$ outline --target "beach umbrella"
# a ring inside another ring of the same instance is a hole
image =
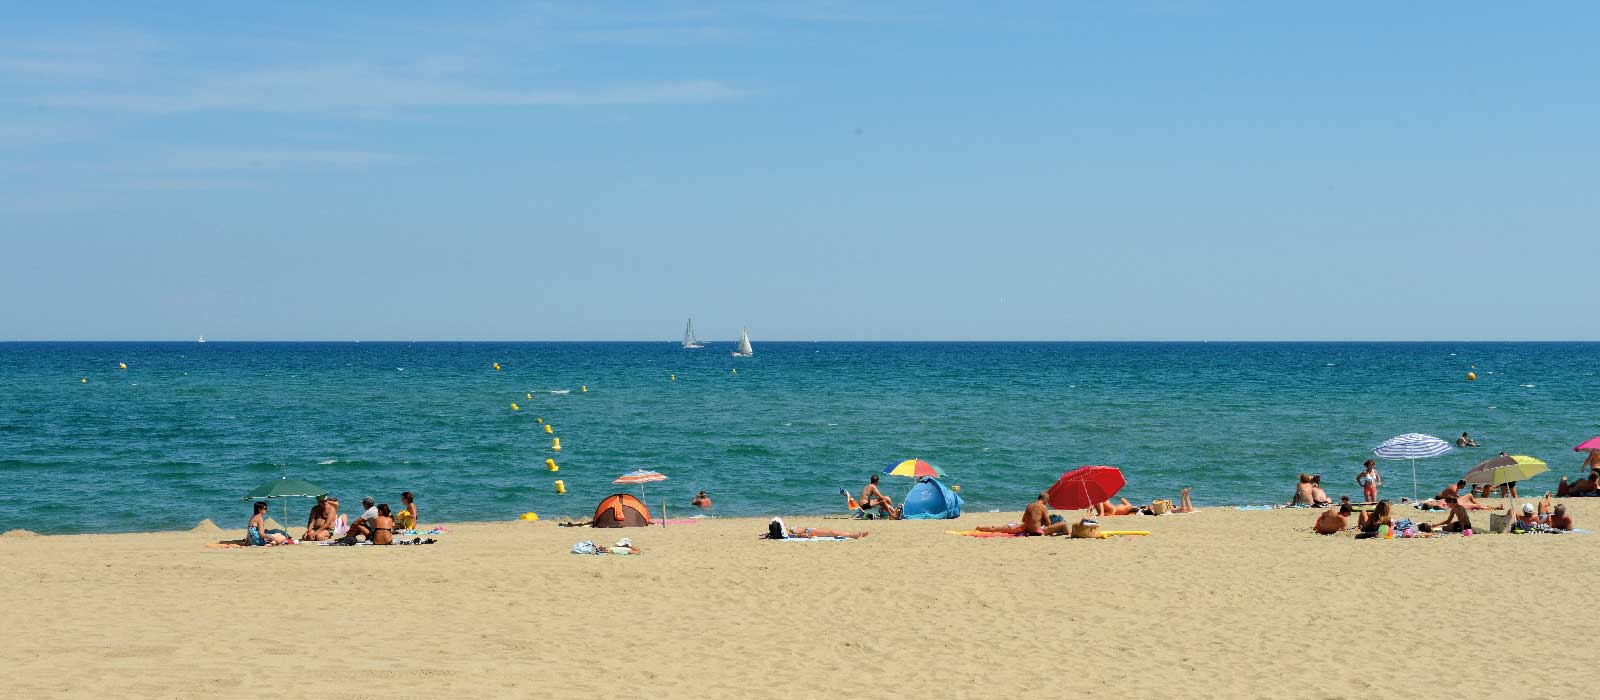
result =
[[[1119,469],[1109,466],[1086,466],[1064,473],[1046,492],[1047,500],[1050,507],[1063,510],[1087,509],[1093,505],[1107,500],[1125,486],[1125,480]]]
[[[1375,455],[1388,460],[1411,460],[1413,468],[1413,501],[1417,500],[1416,460],[1444,454],[1454,449],[1449,443],[1436,437],[1419,433],[1410,433],[1397,436],[1385,441],[1372,450]]]
[[[299,497],[313,498],[327,494],[326,490],[302,480],[281,477],[264,483],[248,492],[242,500],[247,501]],[[287,500],[283,504],[284,523],[287,528]]]
[[[1521,481],[1548,470],[1548,464],[1529,456],[1523,455],[1501,455],[1480,463],[1471,469],[1463,479],[1470,484],[1486,484],[1492,486],[1497,486],[1511,482]]]
[[[1583,452],[1595,450],[1600,450],[1600,436],[1596,436],[1574,447],[1572,451],[1579,452]]]
[[[913,459],[893,462],[880,473],[891,476],[899,476],[915,478],[925,476],[937,478],[941,478],[945,476],[943,471],[931,463],[921,459]]]
[[[652,470],[634,470],[623,475],[614,480],[612,484],[629,485],[640,485],[640,501],[645,502],[644,484],[652,482],[665,481],[668,477]],[[666,518],[665,505],[663,503],[662,522],[665,526]]]

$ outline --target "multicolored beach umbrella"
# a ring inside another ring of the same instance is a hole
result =
[[[1417,500],[1416,460],[1438,456],[1450,452],[1454,447],[1447,442],[1434,436],[1418,433],[1410,433],[1397,436],[1385,441],[1372,450],[1375,455],[1387,460],[1411,460],[1413,468],[1413,501]]]
[[[1465,475],[1464,480],[1471,484],[1485,484],[1493,486],[1524,480],[1548,470],[1548,464],[1529,456],[1523,455],[1502,455],[1479,463]]]
[[[633,470],[613,480],[612,484],[629,485],[638,485],[640,489],[640,501],[645,502],[645,495],[644,484],[668,480],[666,476],[657,472],[649,470]],[[664,502],[662,512],[662,522],[665,526],[666,515]]]
[[[1075,510],[1086,509],[1097,503],[1107,501],[1125,485],[1125,479],[1119,469],[1111,466],[1086,466],[1064,473],[1046,492],[1049,507],[1064,510]]]
[[[945,476],[943,471],[931,463],[921,459],[909,459],[893,463],[880,472],[886,475],[916,478],[925,476],[937,478],[941,478]]]

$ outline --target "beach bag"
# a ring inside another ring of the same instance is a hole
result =
[[[576,554],[594,555],[599,553],[597,548],[593,541],[587,540],[575,544],[572,548],[571,553]]]
[[[1100,538],[1100,528],[1097,522],[1092,520],[1085,519],[1071,525],[1071,538]]]
[[[1151,502],[1149,509],[1150,515],[1163,515],[1169,512],[1173,507],[1172,501],[1165,499],[1158,499]]]

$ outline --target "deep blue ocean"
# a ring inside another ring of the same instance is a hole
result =
[[[543,516],[587,515],[624,471],[652,468],[671,477],[646,491],[653,506],[665,498],[670,518],[692,515],[687,501],[702,488],[716,499],[712,516],[840,512],[839,486],[857,491],[869,475],[897,459],[920,457],[941,466],[974,510],[1018,509],[1065,470],[1090,463],[1121,467],[1130,500],[1171,497],[1191,485],[1197,505],[1285,502],[1300,471],[1322,473],[1330,493],[1360,495],[1353,479],[1374,445],[1398,433],[1423,432],[1450,439],[1467,430],[1484,446],[1417,463],[1423,491],[1431,491],[1502,449],[1547,460],[1552,470],[1521,485],[1524,495],[1548,489],[1582,461],[1570,447],[1600,432],[1600,343],[898,343],[758,342],[752,358],[731,358],[727,342],[689,351],[673,343],[244,343],[16,343],[0,343],[0,528],[59,533],[187,529],[203,518],[240,528],[250,514],[243,493],[274,476],[304,478],[339,496],[348,512],[366,495],[397,505],[400,490],[415,491],[427,521],[511,519],[528,510]],[[1411,495],[1411,463],[1380,461],[1387,498]],[[552,424],[565,449],[554,454],[537,418]],[[290,527],[301,523],[310,501],[294,499]],[[890,495],[903,493],[910,481],[887,479]],[[554,475],[543,464],[550,456],[561,466]]]

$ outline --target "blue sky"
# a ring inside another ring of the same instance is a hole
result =
[[[1598,251],[1600,12],[1593,4],[1228,3],[1170,2],[839,3],[276,3],[248,8],[166,3],[0,3],[0,338],[51,339],[671,339],[691,313],[703,337],[732,338],[743,325],[758,339],[1600,339]]]

